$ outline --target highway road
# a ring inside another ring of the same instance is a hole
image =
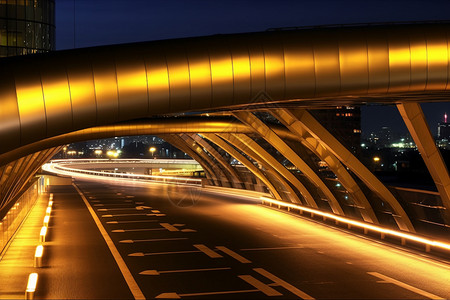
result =
[[[54,187],[55,213],[54,233],[50,238],[53,245],[37,298],[83,298],[87,299],[124,298],[237,299],[326,299],[399,299],[450,298],[450,265],[381,244],[289,214],[258,205],[257,199],[214,193],[199,187],[179,186],[111,179],[76,179],[74,186]],[[66,274],[79,272],[85,274],[82,281]],[[73,229],[73,235],[57,230]],[[58,216],[58,206],[67,208]],[[51,272],[59,266],[60,272]],[[70,262],[71,257],[81,258]],[[71,268],[63,270],[66,264]]]

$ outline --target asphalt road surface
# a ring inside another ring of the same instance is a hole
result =
[[[56,218],[51,239],[55,245],[47,262],[49,266],[38,296],[42,298],[83,298],[87,299],[136,298],[227,299],[320,299],[325,298],[344,299],[399,299],[450,298],[450,265],[435,261],[396,249],[291,215],[258,205],[257,200],[213,193],[194,187],[123,182],[118,180],[78,181],[76,187],[66,186],[54,189]],[[82,281],[66,274],[76,273],[79,268],[84,275]],[[106,244],[109,238],[117,252],[114,257]],[[57,214],[58,205],[67,207],[65,216]],[[105,241],[95,221],[96,217],[104,230]],[[70,228],[77,228],[73,234],[67,233]],[[87,208],[92,207],[93,218]],[[60,272],[51,271],[59,266]]]

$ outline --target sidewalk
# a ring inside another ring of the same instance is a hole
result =
[[[38,269],[33,267],[36,247],[39,243],[39,236],[48,203],[48,194],[41,194],[38,198],[30,213],[18,231],[12,242],[0,262],[0,299],[24,299],[29,274],[35,272],[39,273]]]

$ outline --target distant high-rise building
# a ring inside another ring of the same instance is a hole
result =
[[[349,106],[337,106],[339,107],[328,109],[314,109],[310,110],[314,117],[332,134],[344,145],[355,154],[359,152],[361,140],[361,111],[359,107]]]
[[[441,139],[450,139],[450,123],[447,122],[447,113],[445,113],[444,118],[444,122],[438,123],[438,138]]]
[[[47,52],[55,49],[55,0],[0,0],[0,57],[22,55],[36,53]]]

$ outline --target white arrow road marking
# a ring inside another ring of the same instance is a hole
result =
[[[224,257],[213,250],[202,244],[194,244],[193,246],[207,255],[212,258],[219,258]]]
[[[238,277],[245,281],[256,288],[263,293],[268,296],[279,296],[283,295],[276,290],[269,286],[258,280],[252,276],[248,275],[240,275]]]
[[[173,254],[177,254],[196,253],[200,253],[203,251],[195,250],[191,250],[189,251],[181,251],[163,252],[145,253],[140,252],[128,254],[128,256],[136,257],[140,257],[156,255],[162,255]]]
[[[283,287],[300,298],[305,299],[313,300],[316,299],[309,295],[283,280],[272,274],[264,269],[260,268],[254,268],[253,270],[266,277],[279,285]]]
[[[253,290],[247,290],[227,291],[210,292],[194,293],[187,294],[167,293],[162,293],[155,297],[157,299],[179,299],[182,297],[187,297],[191,296],[196,297],[202,296],[217,295],[231,294],[244,293],[259,292],[258,288]]]
[[[132,220],[128,221],[109,221],[105,223],[108,224],[114,224],[131,223],[137,223],[154,222],[159,222],[159,220]]]
[[[151,209],[151,207],[145,206],[137,206],[133,208],[128,207],[120,208],[105,208],[97,209],[97,211],[102,211],[100,212],[109,211],[113,211],[130,210],[138,210]]]
[[[128,216],[156,216],[161,217],[166,215],[164,214],[153,214],[155,213],[147,214],[143,213],[140,213],[136,214],[122,214],[106,215],[102,215],[102,217],[107,218],[117,217]]]
[[[150,270],[146,270],[139,273],[141,275],[157,275],[169,273],[175,273],[194,272],[214,271],[223,270],[229,270],[232,268],[228,267],[223,267],[221,268],[213,268],[197,269],[177,270],[168,270],[164,271]]]
[[[159,299],[180,299],[181,297],[176,293],[163,293],[158,295],[154,298]]]
[[[431,299],[446,299],[433,294],[420,289],[397,280],[377,272],[367,272],[368,274],[379,278],[383,280],[382,283],[391,283],[418,294]]]
[[[215,248],[225,253],[242,263],[251,263],[251,261],[247,259],[235,252],[223,246],[218,246]]]
[[[163,228],[152,228],[150,229],[147,228],[143,229],[131,229],[127,230],[121,229],[113,230],[110,232],[120,233],[131,232],[148,231],[160,231],[165,229]]]
[[[134,240],[122,240],[118,242],[123,243],[131,244],[130,243],[147,242],[152,242],[165,241],[180,240],[184,240],[189,238],[166,238],[164,239],[152,239]]]

